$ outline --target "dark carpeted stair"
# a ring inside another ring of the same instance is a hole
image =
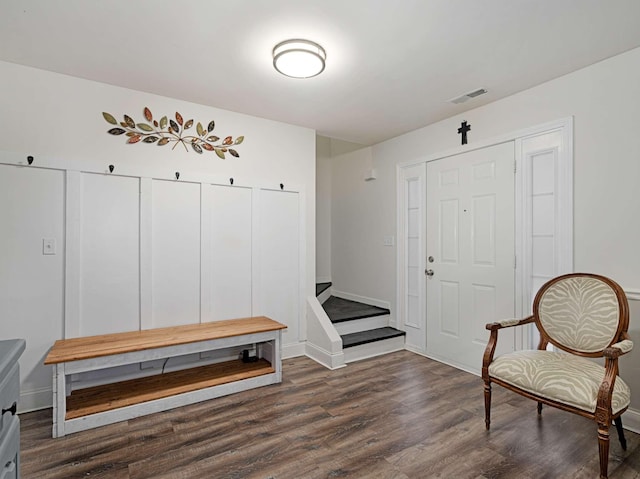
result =
[[[332,323],[339,323],[377,316],[381,316],[391,314],[388,309],[331,296],[322,305]],[[404,336],[406,332],[390,327],[382,327],[369,330],[356,332],[342,335],[343,348],[347,348],[373,342],[380,341],[400,336]]]
[[[344,348],[352,347],[364,344],[383,340],[405,335],[406,333],[391,327],[384,327],[371,330],[342,335],[343,347]]]
[[[331,296],[322,305],[330,319],[334,323],[370,317],[386,315],[391,312],[387,309],[378,307],[358,302]]]
[[[332,286],[332,282],[325,282],[321,283],[316,283],[316,296],[318,296],[324,292],[326,290]]]

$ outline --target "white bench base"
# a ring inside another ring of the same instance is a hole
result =
[[[81,431],[166,410],[255,388],[282,382],[281,353],[281,329],[264,332],[212,339],[165,347],[102,356],[53,364],[53,423],[52,434],[54,438]],[[70,393],[70,375],[148,361],[251,344],[258,344],[257,355],[269,362],[274,372],[244,379],[237,380],[173,395],[73,418],[67,418],[67,397]]]

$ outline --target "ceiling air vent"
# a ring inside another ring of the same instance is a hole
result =
[[[470,99],[474,98],[483,94],[487,93],[487,89],[480,88],[451,99],[447,101],[451,103],[458,104],[463,103]]]

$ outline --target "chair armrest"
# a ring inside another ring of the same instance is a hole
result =
[[[491,331],[500,329],[522,325],[527,324],[534,322],[534,316],[530,316],[523,319],[510,319],[486,324],[486,329]]]
[[[620,356],[629,352],[633,349],[633,342],[628,339],[624,340],[614,344],[608,348],[605,349],[603,353],[606,358],[614,359]]]
[[[498,336],[498,332],[500,329],[522,325],[534,322],[534,316],[530,316],[523,319],[512,319],[486,324],[486,329],[490,331],[490,337],[483,356],[482,376],[485,381],[489,381],[489,376],[488,369],[493,359],[497,343]]]
[[[599,427],[609,427],[611,420],[611,403],[615,382],[619,372],[618,361],[618,357],[625,354],[633,349],[633,342],[628,339],[624,340],[614,344],[603,351],[605,359],[605,373],[598,392],[595,418],[598,423]]]

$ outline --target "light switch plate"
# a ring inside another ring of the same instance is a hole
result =
[[[384,246],[394,246],[395,244],[395,237],[393,236],[384,236],[383,241]]]

